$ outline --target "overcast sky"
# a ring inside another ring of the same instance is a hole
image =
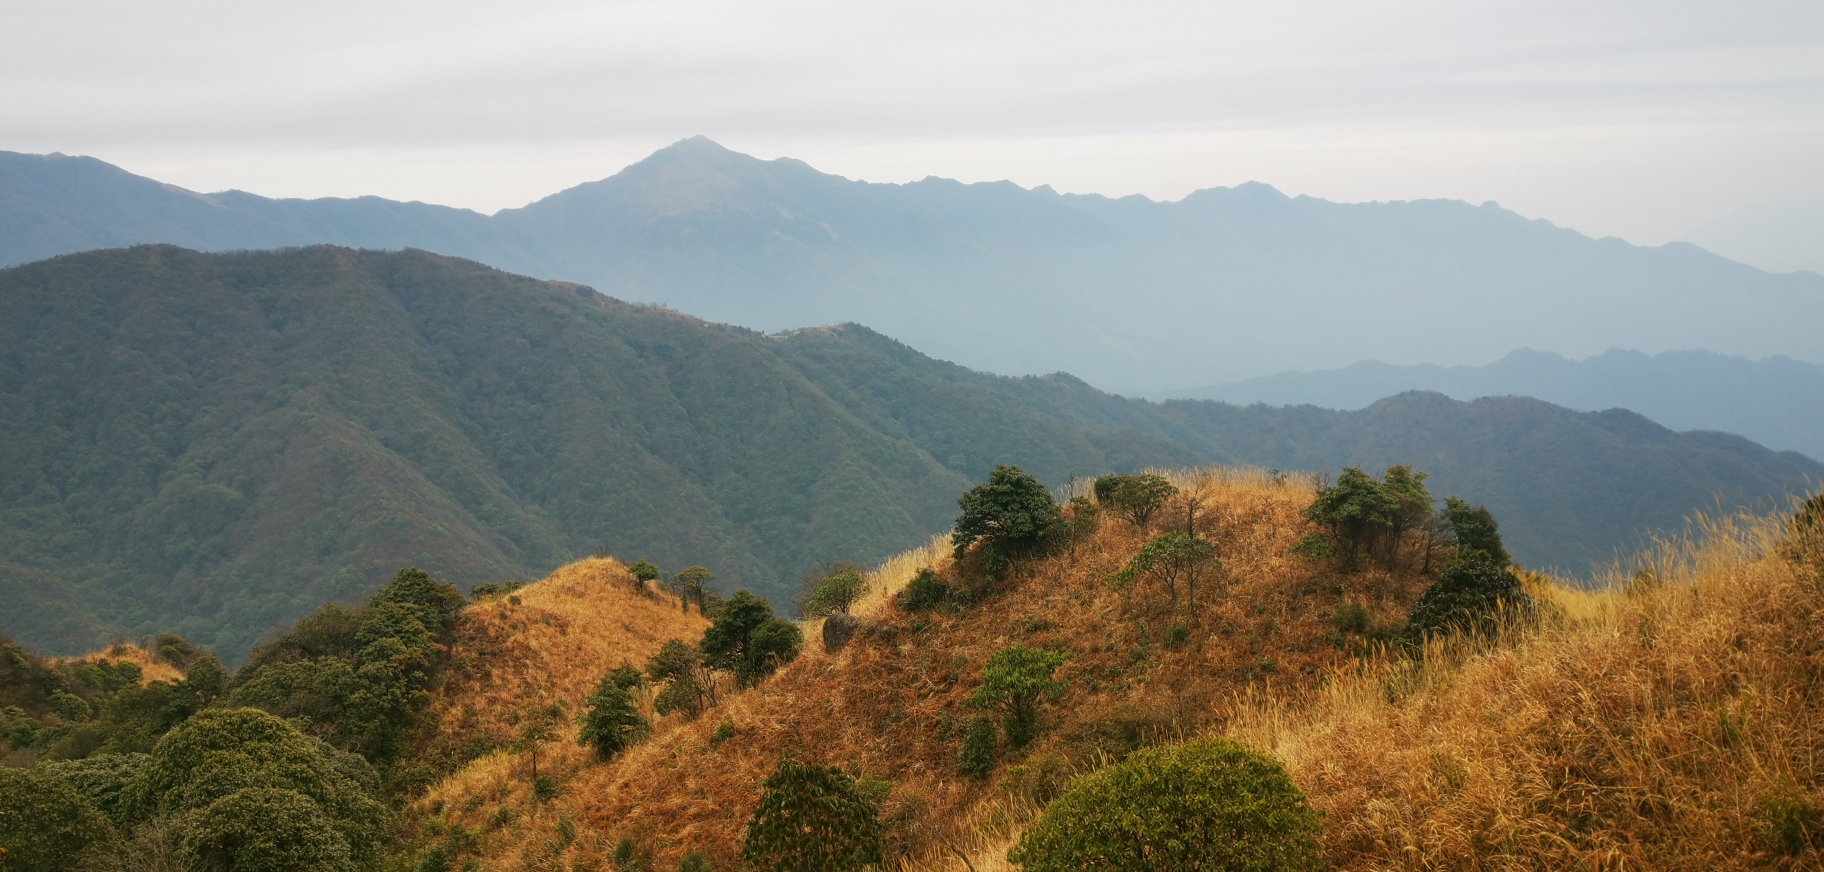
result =
[[[1590,233],[1657,245],[1724,213],[1759,204],[1824,197],[1824,2],[1359,2],[852,2],[669,0],[665,2],[250,2],[246,0],[0,0],[0,150],[86,154],[195,190],[238,188],[276,197],[375,194],[496,211],[611,173],[674,140],[699,133],[758,157],[792,156],[848,177],[899,182],[934,175],[1173,199],[1199,188],[1260,180],[1290,192],[1348,201],[1437,197],[1490,201]]]

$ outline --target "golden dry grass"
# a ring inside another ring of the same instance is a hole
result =
[[[1605,594],[1556,591],[1557,614],[1535,629],[1517,630],[1495,650],[1466,651],[1461,641],[1434,646],[1423,665],[1385,663],[1338,675],[1308,707],[1257,695],[1232,720],[1227,732],[1276,754],[1326,817],[1327,854],[1336,869],[1721,869],[1820,868],[1816,850],[1788,858],[1773,839],[1770,802],[1824,808],[1817,790],[1824,758],[1824,584],[1815,569],[1772,557],[1784,519],[1731,516],[1701,521],[1693,535],[1660,541],[1625,571],[1612,572]],[[1658,583],[1632,583],[1645,568]]]
[[[1197,529],[1219,545],[1224,572],[1201,587],[1197,615],[1170,615],[1157,588],[1121,592],[1107,582],[1145,542],[1146,534],[1111,517],[1071,551],[1021,566],[993,592],[968,607],[907,615],[890,596],[927,564],[957,582],[944,539],[882,565],[856,614],[895,628],[895,639],[861,639],[835,655],[822,655],[815,627],[807,627],[807,654],[755,689],[731,694],[695,723],[673,716],[656,723],[653,738],[607,763],[594,761],[572,742],[554,744],[540,760],[563,780],[560,797],[545,805],[531,801],[524,755],[498,754],[474,762],[436,787],[415,806],[431,836],[454,825],[486,833],[477,852],[482,869],[526,869],[598,863],[622,836],[636,840],[658,869],[671,868],[685,851],[702,851],[718,868],[737,869],[740,838],[765,778],[786,755],[842,766],[892,785],[882,807],[889,820],[890,852],[910,868],[962,868],[965,853],[979,870],[999,867],[999,856],[1037,806],[1074,773],[1095,768],[1138,744],[1184,736],[1224,721],[1237,691],[1249,687],[1289,694],[1308,693],[1352,654],[1336,640],[1332,614],[1341,601],[1359,603],[1382,620],[1401,620],[1426,580],[1413,572],[1335,575],[1287,551],[1309,529],[1299,513],[1312,499],[1312,483],[1249,470],[1194,470],[1172,475],[1184,491],[1157,524],[1181,527],[1194,503]],[[991,778],[979,781],[958,774],[957,755],[982,666],[991,653],[1013,643],[1060,646],[1073,656],[1060,673],[1071,689],[1045,709],[1045,734],[1026,749],[1009,752]],[[570,820],[577,836],[566,844],[558,822]],[[1186,624],[1182,640],[1169,637],[1175,619]],[[546,661],[550,652],[528,648],[525,656]]]
[[[105,649],[69,658],[61,658],[52,662],[63,663],[90,663],[106,660],[114,663],[131,662],[140,667],[142,674],[141,685],[153,681],[180,682],[185,676],[172,664],[160,658],[152,651],[139,645],[125,642],[115,642]]]

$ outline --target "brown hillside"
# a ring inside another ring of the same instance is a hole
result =
[[[1177,476],[1184,491],[1155,526],[1182,526],[1193,502],[1197,529],[1219,544],[1223,578],[1199,588],[1198,616],[1175,641],[1163,594],[1151,586],[1126,594],[1107,582],[1146,541],[1143,532],[1110,516],[1069,552],[1019,567],[994,593],[965,608],[906,614],[885,597],[928,562],[954,581],[960,575],[940,546],[900,559],[876,573],[877,593],[865,615],[895,628],[897,638],[860,640],[833,657],[816,647],[817,627],[807,627],[807,654],[755,690],[734,694],[693,724],[674,716],[658,723],[652,739],[608,763],[595,762],[571,741],[553,744],[541,757],[540,769],[560,774],[560,796],[545,805],[532,801],[524,755],[497,754],[476,761],[433,788],[417,805],[425,840],[456,832],[484,869],[557,868],[556,861],[594,869],[622,838],[632,838],[658,869],[670,869],[687,851],[701,851],[720,869],[738,869],[739,841],[763,780],[784,756],[841,765],[889,785],[883,800],[894,854],[915,865],[943,864],[957,848],[973,854],[977,870],[997,864],[1005,833],[1075,773],[1091,769],[1142,744],[1190,734],[1224,723],[1237,694],[1250,688],[1294,698],[1307,692],[1364,646],[1361,638],[1338,635],[1333,616],[1342,602],[1362,604],[1378,621],[1399,620],[1428,580],[1416,571],[1339,574],[1287,551],[1309,529],[1298,513],[1313,499],[1312,483],[1248,471],[1211,471]],[[1070,690],[1045,707],[1043,734],[1030,747],[1005,754],[993,774],[981,782],[958,774],[957,755],[983,664],[993,652],[1014,643],[1061,648],[1072,656],[1060,673]],[[575,672],[569,698],[579,699],[599,674],[601,666]],[[527,670],[543,674],[552,652],[527,648]],[[568,602],[547,599],[555,620]]]
[[[420,756],[446,764],[508,746],[518,734],[518,726],[527,714],[556,705],[573,715],[606,671],[627,662],[641,666],[667,639],[698,639],[709,623],[695,612],[685,613],[674,595],[637,582],[623,564],[611,558],[591,558],[562,567],[543,580],[499,597],[469,605],[458,624],[447,680],[434,699],[426,721],[433,726],[420,738]]]
[[[116,642],[101,650],[70,658],[61,658],[52,662],[73,664],[92,663],[116,663],[129,662],[139,666],[142,675],[140,685],[154,681],[179,682],[184,678],[183,673],[174,665],[147,648],[137,644]]]

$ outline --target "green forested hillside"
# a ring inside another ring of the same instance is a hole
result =
[[[0,632],[54,654],[86,648],[107,637],[176,630],[237,660],[261,635],[329,599],[351,599],[411,564],[460,585],[535,575],[596,548],[674,569],[703,563],[724,587],[747,586],[779,599],[800,573],[823,560],[876,560],[948,526],[957,494],[997,462],[1019,463],[1046,480],[1216,459],[1298,469],[1409,462],[1434,473],[1433,490],[1487,502],[1501,517],[1518,560],[1581,569],[1643,526],[1667,526],[1715,498],[1758,500],[1824,475],[1820,465],[1721,435],[1674,434],[1635,416],[1578,414],[1527,400],[1458,403],[1430,394],[1397,398],[1358,413],[1178,402],[1157,405],[1105,395],[1070,377],[998,378],[937,361],[862,327],[818,328],[772,337],[422,252],[362,252],[330,247],[216,256],[151,245],[79,254],[0,271],[0,602]]]

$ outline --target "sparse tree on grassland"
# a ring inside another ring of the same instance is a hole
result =
[[[679,596],[685,610],[693,603],[698,606],[699,612],[707,615],[706,598],[709,594],[706,584],[712,577],[709,571],[701,566],[691,566],[675,575],[669,583],[674,593]]]
[[[701,650],[675,639],[666,642],[647,664],[646,673],[650,680],[661,688],[654,701],[655,711],[662,716],[678,710],[693,720],[716,702],[714,676]]]
[[[1161,475],[1148,473],[1128,476],[1105,476],[1097,479],[1094,486],[1097,502],[1104,508],[1127,520],[1145,532],[1149,528],[1151,520],[1165,505],[1168,499],[1177,492],[1177,488]]]
[[[1173,615],[1177,609],[1179,583],[1183,583],[1191,613],[1196,614],[1195,590],[1198,579],[1218,563],[1216,545],[1208,539],[1176,532],[1155,536],[1112,579],[1118,586],[1127,587],[1144,578],[1155,578],[1168,590]]]
[[[641,740],[650,733],[650,723],[639,714],[625,676],[619,669],[605,676],[586,700],[589,710],[585,716],[578,743],[594,749],[598,756],[604,759],[610,758]],[[638,674],[635,670],[633,679],[637,685]]]
[[[802,635],[795,624],[775,618],[769,602],[743,589],[727,602],[706,632],[699,646],[709,666],[733,674],[742,685],[752,685],[797,657],[802,645]]]
[[[988,481],[974,487],[958,500],[963,514],[957,518],[951,540],[959,559],[977,542],[988,548],[990,574],[994,573],[1010,559],[1035,554],[1068,532],[1057,502],[1041,483],[1015,466],[1000,465],[993,470]]]
[[[806,579],[800,609],[806,618],[820,618],[835,614],[848,614],[851,606],[867,591],[867,581],[865,572],[861,567],[851,564],[840,564],[825,571],[814,574]]]
[[[999,711],[1002,715],[1003,730],[1012,746],[1023,746],[1037,735],[1038,705],[1043,697],[1060,695],[1066,688],[1066,684],[1053,678],[1054,671],[1068,660],[1068,655],[1062,652],[1031,648],[1016,644],[992,654],[982,672],[982,685],[970,699],[970,704],[976,708]]]

